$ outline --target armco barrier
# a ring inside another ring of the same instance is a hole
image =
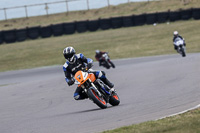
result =
[[[111,28],[111,24],[110,19],[100,19],[99,21],[100,27],[102,30],[106,30]]]
[[[110,18],[111,22],[111,26],[114,30],[116,28],[121,28],[122,26],[122,17],[116,17],[114,18]]]
[[[152,24],[157,22],[157,13],[150,13],[152,14],[147,14],[146,17],[146,24]]]
[[[40,35],[40,26],[36,26],[38,27],[31,27],[27,29],[27,32],[29,33],[27,33],[29,38],[32,39],[37,39]]]
[[[200,8],[196,8],[194,9],[193,9],[192,13],[192,17],[195,19],[200,19]]]
[[[181,20],[181,13],[177,11],[173,11],[175,12],[170,12],[169,15],[169,19],[170,21],[174,21]]]
[[[132,16],[125,16],[121,19],[123,19],[122,22],[123,20],[123,25],[124,27],[128,27],[133,26],[133,20]]]
[[[88,30],[91,31],[95,31],[99,29],[99,20],[91,20],[93,21],[88,21]]]
[[[76,22],[76,30],[78,33],[82,33],[88,31],[88,26],[87,25],[88,21],[78,21],[80,22]]]
[[[181,16],[182,21],[183,20],[187,20],[191,18],[192,18],[192,9],[186,9],[188,10],[183,10],[180,12]]]
[[[51,25],[52,34],[55,36],[60,36],[64,34],[64,29],[63,24],[64,23],[60,24]]]
[[[11,43],[16,42],[16,38],[15,29],[13,30],[3,31],[3,38],[6,43]]]
[[[5,41],[3,39],[2,32],[0,32],[0,44],[1,44]]]
[[[71,23],[64,23],[63,25],[64,29],[64,33],[67,34],[71,34],[75,33],[75,23],[73,22]]]
[[[51,37],[53,33],[52,34],[51,26],[43,26],[45,27],[41,27],[40,30],[40,36],[43,38]]]
[[[15,34],[16,32],[16,40],[20,42],[21,41],[25,41],[27,38],[27,29],[26,28],[24,29],[20,29],[16,30]]]
[[[169,12],[161,12],[157,13],[157,22],[159,23],[163,23],[168,21],[169,19]]]
[[[137,15],[133,16],[134,24],[136,26],[138,26],[146,24],[146,14],[140,14],[142,15]]]

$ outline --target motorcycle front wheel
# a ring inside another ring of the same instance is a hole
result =
[[[108,62],[105,62],[104,66],[108,69],[110,69],[110,66]]]
[[[185,57],[186,55],[185,51],[182,49],[182,57]]]
[[[115,68],[115,66],[113,62],[111,60],[110,63],[113,68]]]
[[[107,108],[107,103],[103,97],[103,95],[101,96],[99,96],[95,89],[92,87],[88,89],[88,97],[98,106],[103,109]]]

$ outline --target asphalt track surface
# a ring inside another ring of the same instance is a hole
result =
[[[0,73],[0,133],[79,133],[90,133],[99,132],[119,127],[157,119],[186,110],[200,104],[200,54],[189,54],[184,58],[177,54],[177,55],[162,56],[138,58],[118,60],[113,60],[116,65],[116,69],[107,70],[94,63],[94,69],[104,70],[107,74],[107,77],[114,83],[121,100],[120,106],[112,107],[111,105],[106,109],[101,109],[89,100],[74,101],[73,94],[76,86],[68,87],[64,79],[64,74],[62,70],[62,65],[58,66],[46,67],[32,69],[4,72]]]

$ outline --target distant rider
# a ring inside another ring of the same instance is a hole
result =
[[[112,89],[109,91],[114,91],[114,84],[112,83],[106,78],[105,73],[104,71],[97,71],[90,69],[92,67],[92,63],[93,63],[92,59],[88,58],[85,57],[82,53],[76,54],[75,49],[72,47],[67,47],[63,50],[63,54],[66,60],[65,64],[63,66],[63,70],[65,75],[65,79],[69,86],[73,85],[75,81],[73,77],[77,71],[81,70],[86,67],[89,68],[88,72],[93,73],[94,73],[95,77],[100,79],[107,85]],[[74,93],[74,98],[75,100],[79,100],[87,98],[87,96],[82,92],[82,88],[78,86]]]
[[[102,55],[108,52],[103,52],[99,50],[96,50],[96,54],[95,57],[98,62],[99,60],[99,65],[100,67],[103,61],[104,61]]]
[[[173,36],[174,34],[173,39],[174,49],[177,50],[178,48],[175,44],[175,39],[177,38],[181,38],[184,42],[184,46],[186,46],[186,45],[185,41],[183,37],[179,35],[178,31],[174,31]]]

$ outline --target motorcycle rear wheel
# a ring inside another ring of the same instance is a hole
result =
[[[107,103],[103,97],[103,95],[101,96],[100,97],[96,91],[95,91],[93,87],[92,87],[88,89],[88,97],[98,106],[103,109],[107,108]]]
[[[118,97],[117,93],[113,93],[111,97],[110,95],[109,103],[113,106],[115,106],[119,105],[120,101],[119,96]]]

